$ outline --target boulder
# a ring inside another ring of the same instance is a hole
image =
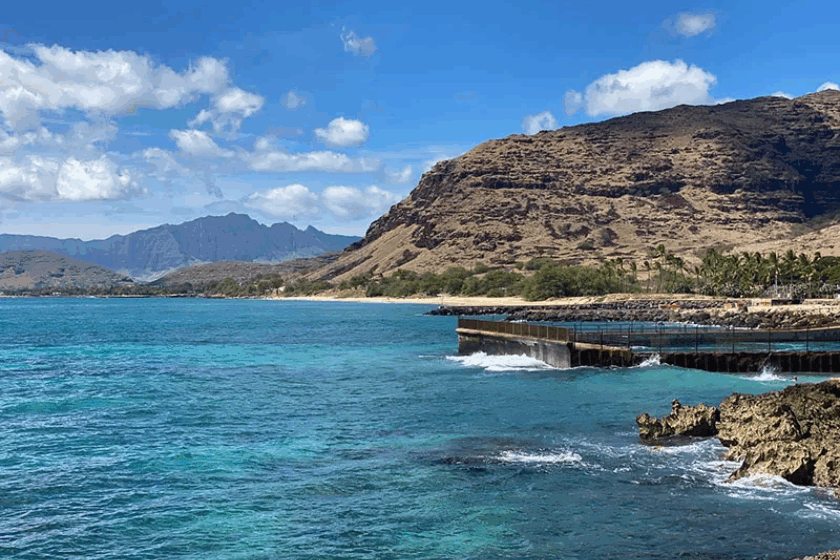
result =
[[[682,406],[678,400],[673,400],[671,413],[660,420],[650,416],[646,413],[639,415],[636,419],[641,439],[648,441],[654,441],[673,436],[709,437],[718,434],[717,424],[719,417],[719,412],[717,408],[708,406],[702,403],[695,406]]]
[[[734,394],[721,402],[718,438],[728,448],[727,460],[743,460],[741,467],[729,478],[733,480],[756,474],[768,474],[780,476],[795,484],[836,487],[840,485],[840,377],[816,384],[797,384],[781,390],[761,395]]]

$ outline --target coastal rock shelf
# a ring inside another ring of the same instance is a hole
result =
[[[758,474],[767,474],[779,476],[796,485],[831,487],[840,487],[840,378],[834,378],[817,384],[797,384],[781,390],[761,395],[748,395],[736,393],[724,400],[717,409],[702,404],[691,407],[683,407],[675,400],[671,414],[660,420],[643,413],[637,419],[640,436],[644,441],[657,442],[674,435],[701,436],[716,436],[727,449],[726,460],[741,461],[741,466],[730,476],[729,481]]]

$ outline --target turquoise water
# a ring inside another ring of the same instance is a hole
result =
[[[723,482],[734,466],[719,459],[723,450],[713,439],[678,448],[653,449],[639,444],[634,419],[639,412],[666,414],[675,396],[685,404],[717,403],[732,392],[762,392],[783,387],[789,382],[775,375],[750,378],[655,366],[624,369],[552,370],[526,359],[476,356],[456,360],[455,318],[423,316],[426,306],[264,301],[47,299],[0,299],[0,558],[170,559],[449,558],[788,558],[840,547],[840,503],[824,491],[793,487],[777,479],[755,479],[733,485]]]

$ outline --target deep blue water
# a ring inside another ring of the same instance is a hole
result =
[[[265,301],[49,299],[0,299],[0,558],[168,559],[448,558],[788,558],[840,547],[840,503],[824,491],[796,488],[771,478],[730,485],[723,481],[735,465],[721,461],[722,448],[713,439],[680,448],[653,449],[639,444],[634,419],[639,412],[668,413],[672,401],[717,403],[732,392],[762,392],[783,387],[788,381],[772,376],[756,379],[656,366],[622,369],[542,370],[523,360],[476,356],[456,361],[455,318],[423,316],[425,306]]]

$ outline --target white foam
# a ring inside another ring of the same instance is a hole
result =
[[[529,453],[513,451],[508,450],[501,453],[499,457],[501,461],[511,463],[529,463],[546,464],[569,463],[582,463],[582,457],[576,453],[571,452],[545,453]]]
[[[461,363],[465,367],[473,368],[478,367],[490,372],[513,371],[527,371],[543,369],[551,369],[551,366],[537,359],[524,355],[489,355],[483,352],[477,352],[466,356],[448,356],[447,359]]]
[[[638,365],[637,367],[650,367],[657,366],[661,365],[661,358],[659,354],[653,354],[648,358]]]
[[[796,513],[801,517],[811,519],[832,520],[836,520],[840,519],[840,510],[830,506],[835,504],[817,503],[807,503],[803,504],[805,508]]]
[[[761,382],[787,382],[792,380],[778,375],[778,371],[774,368],[770,366],[763,366],[758,375],[746,376],[741,376],[742,379]]]

